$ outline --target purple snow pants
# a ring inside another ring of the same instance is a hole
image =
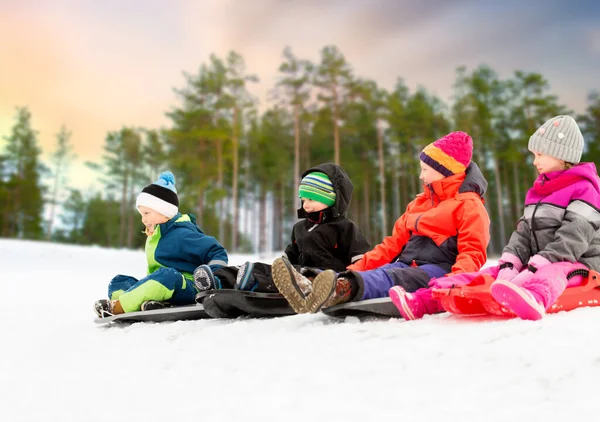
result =
[[[427,264],[417,267],[413,267],[401,262],[395,262],[372,270],[354,273],[359,274],[358,283],[362,285],[363,294],[359,300],[387,297],[390,288],[396,285],[400,285],[408,292],[413,292],[421,288],[428,287],[429,281],[433,278],[442,277],[448,272],[437,265]]]

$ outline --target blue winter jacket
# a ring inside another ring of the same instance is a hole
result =
[[[189,280],[193,280],[193,271],[200,265],[205,264],[209,265],[213,272],[228,264],[228,256],[226,250],[214,237],[206,235],[196,226],[196,221],[193,215],[179,213],[168,221],[157,226],[154,233],[146,239],[145,249],[148,265],[148,275],[162,267],[174,268],[185,276]]]

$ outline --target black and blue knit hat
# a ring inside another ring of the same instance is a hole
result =
[[[153,210],[169,218],[171,218],[177,214],[179,202],[175,185],[175,179],[173,173],[166,171],[161,173],[158,179],[150,185],[146,186],[138,196],[136,202],[136,209],[140,206],[144,206]]]

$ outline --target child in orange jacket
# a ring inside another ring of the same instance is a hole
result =
[[[406,211],[395,223],[392,235],[387,237],[359,261],[347,267],[347,271],[337,274],[330,270],[320,273],[312,282],[312,290],[306,300],[304,308],[306,312],[316,312],[322,308],[349,301],[386,297],[391,287],[398,285],[411,292],[427,286],[430,280],[446,274],[477,271],[486,261],[486,249],[489,242],[489,218],[482,199],[487,183],[476,164],[471,163],[472,151],[472,138],[464,132],[453,132],[427,146],[420,155],[421,172],[420,177],[424,184],[424,193],[419,194],[408,206]],[[296,283],[299,275],[290,270],[283,282]]]

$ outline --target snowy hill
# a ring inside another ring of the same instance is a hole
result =
[[[145,272],[144,253],[0,239],[1,272],[0,321],[0,419],[4,421],[299,421],[469,421],[596,420],[600,405],[595,396],[600,386],[600,309],[584,309],[548,316],[540,322],[462,318],[441,314],[410,323],[401,320],[339,321],[317,314],[258,320],[206,320],[156,324],[144,323],[113,327],[96,326],[93,322],[92,301],[105,296],[108,281],[118,273],[140,276]],[[233,265],[254,257],[233,255],[230,260]]]

